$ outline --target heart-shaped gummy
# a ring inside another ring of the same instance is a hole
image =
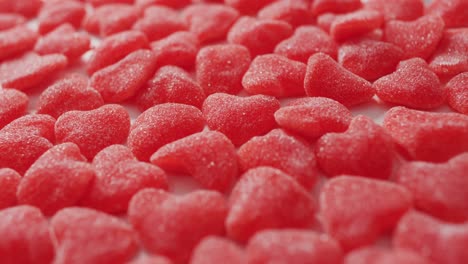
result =
[[[17,90],[13,89],[0,89],[0,129],[19,117],[26,113],[26,110],[28,105],[29,99],[27,95]]]
[[[381,247],[373,246],[368,247],[363,247],[351,252],[347,255],[343,264],[392,264],[396,263],[401,264],[429,264],[428,260],[410,250],[398,249],[385,249]]]
[[[214,236],[210,236],[203,239],[197,246],[194,250],[190,262],[192,264],[204,264],[219,263],[240,264],[247,263],[246,255],[243,249],[233,242],[225,238]]]
[[[17,199],[16,194],[18,185],[21,180],[21,176],[15,171],[11,169],[7,168],[2,168],[0,171],[0,210],[13,206],[17,203]]]

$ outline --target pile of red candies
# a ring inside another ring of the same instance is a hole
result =
[[[223,263],[362,264],[468,264],[468,0],[436,0],[425,6],[422,0],[199,0],[6,0],[0,2],[0,250],[0,263],[111,264]],[[373,104],[389,108],[381,125],[365,115],[352,115],[353,107]],[[189,175],[199,187],[185,194],[174,193],[174,179]],[[132,119],[128,111],[138,108],[138,116]],[[445,104],[453,110],[441,112]]]

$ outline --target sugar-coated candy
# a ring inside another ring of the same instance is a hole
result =
[[[0,13],[17,13],[27,17],[31,17],[37,14],[42,5],[42,1],[40,0],[20,0],[14,1],[4,0],[0,2]]]
[[[323,224],[326,232],[339,241],[344,250],[348,251],[359,247],[372,244],[382,234],[394,228],[400,218],[412,205],[412,198],[410,192],[404,188],[394,183],[379,180],[350,176],[339,176],[328,181],[322,188],[320,194],[320,205]]]
[[[126,109],[122,105],[108,104],[93,110],[84,111],[76,110],[67,112],[59,117],[55,125],[55,135],[58,142],[73,142],[79,146],[84,156],[91,159],[101,150],[110,145],[124,143],[129,133],[130,125],[130,118]]]
[[[359,115],[352,120],[347,130],[342,133],[327,133],[318,140],[315,148],[318,164],[327,175],[332,176],[343,174],[358,175],[373,178],[387,179],[391,174],[396,153],[393,142],[391,137],[383,128],[376,124],[369,118],[365,116]],[[343,153],[353,153],[348,155],[343,155]]]
[[[131,200],[128,211],[128,215],[130,222],[136,230],[143,245],[149,252],[168,257],[176,263],[186,263],[189,259],[192,251],[199,241],[205,237],[211,235],[222,235],[224,232],[224,222],[228,210],[228,206],[226,200],[220,193],[213,191],[195,191],[182,196],[176,196],[161,190],[149,189],[145,189],[136,194]]]
[[[343,132],[347,129],[352,118],[351,112],[344,106],[338,102],[328,98],[322,97],[312,97],[308,98],[297,99],[284,106],[274,113],[275,119],[279,126],[285,129],[296,133],[307,138],[314,139],[318,138],[323,135],[330,132]]]
[[[230,208],[228,216],[226,220],[226,227],[228,236],[238,241],[245,242],[253,235],[257,232],[265,229],[286,228],[306,228],[313,224],[316,207],[316,203],[313,197],[300,185],[290,176],[277,169],[269,167],[258,167],[248,171],[242,175],[240,179],[235,186],[230,197]]]
[[[138,249],[137,245],[136,236],[131,226],[119,218],[97,211],[91,209],[76,207],[69,207],[58,212],[51,218],[51,235],[55,241],[56,255],[54,263],[61,264],[77,264],[81,263],[98,264],[111,264],[124,263],[135,255]]]
[[[245,254],[243,250],[237,245],[231,241],[227,239],[219,237],[213,236],[209,236],[200,241],[200,242],[193,251],[191,259],[189,264],[210,264],[214,263],[235,264],[242,264],[247,263],[247,259]]]
[[[67,66],[68,62],[67,58],[64,55],[56,54],[41,56],[34,53],[31,53],[14,59],[3,62],[0,66],[0,82],[3,88],[13,88],[19,90],[26,90],[34,87],[40,84],[44,81],[49,80],[53,74],[63,69]]]
[[[0,211],[0,262],[3,264],[27,264],[32,263],[43,264],[47,264],[52,262],[54,258],[54,250],[51,239],[49,235],[49,231],[47,219],[42,214],[39,209],[27,205],[23,205],[5,209]]]
[[[115,63],[122,59],[129,54],[135,51],[141,49],[146,48],[150,45],[147,38],[142,32],[136,31],[124,31],[107,37],[103,39],[99,45],[94,49],[92,54],[88,61],[86,68],[88,73],[91,74],[105,67]]]
[[[311,6],[313,13],[317,15],[330,12],[331,13],[346,13],[357,10],[358,9],[362,7],[361,1],[359,0],[315,0],[312,4]]]
[[[338,47],[334,40],[325,32],[316,26],[302,26],[297,28],[291,37],[280,42],[275,48],[274,52],[287,57],[291,59],[306,63],[311,55],[320,52],[327,54],[334,58],[337,56],[337,51]]]
[[[275,1],[273,0],[258,0],[254,1],[246,0],[224,0],[224,3],[237,9],[242,13],[245,14],[254,14],[258,11],[263,7]]]
[[[17,201],[16,194],[19,183],[21,179],[21,175],[20,175],[15,171],[9,168],[2,168],[0,171],[0,210],[16,205]]]
[[[430,264],[429,260],[426,259],[412,251],[403,249],[387,249],[382,247],[374,246],[367,247],[363,247],[349,253],[344,260],[344,264],[406,264]]]
[[[176,103],[192,105],[200,109],[205,98],[203,90],[193,78],[184,70],[175,66],[164,66],[159,69],[150,81],[148,81],[147,86],[141,90],[135,99],[139,108],[143,111],[155,105],[165,103]]]
[[[38,136],[43,137],[51,142],[55,141],[54,131],[54,127],[56,120],[49,115],[37,114],[29,114],[16,119],[10,123],[1,130],[1,133],[21,134],[25,134],[33,136]]]
[[[152,51],[146,50],[138,50],[129,54],[124,58],[118,62],[96,72],[92,76],[90,82],[90,86],[98,91],[101,95],[105,102],[121,102],[134,96],[145,84],[153,75],[157,66],[156,56]]]
[[[444,101],[444,91],[440,83],[438,76],[432,71],[424,60],[420,58],[415,58],[400,62],[396,71],[375,81],[373,85],[379,98],[386,102],[405,106],[413,108],[424,109],[430,109],[440,106]]]
[[[35,52],[42,55],[51,54],[57,53],[65,55],[69,60],[73,60],[78,58],[84,53],[90,49],[90,37],[87,33],[83,32],[76,32],[72,25],[68,24],[64,24],[58,27],[39,39],[34,48]]]
[[[468,198],[468,179],[465,174],[468,169],[468,152],[454,157],[445,163],[439,164],[416,161],[403,164],[397,171],[396,176],[396,181],[411,191],[414,198],[416,207],[428,213],[441,219],[452,221],[464,221],[468,220],[468,206],[466,202]]]
[[[379,0],[369,0],[365,2],[364,7],[368,9],[375,10],[381,13],[384,17],[386,21],[394,20],[398,20],[407,21],[414,20],[424,15],[424,0],[395,0],[391,1]]]
[[[135,4],[142,10],[144,10],[152,5],[158,5],[167,6],[173,8],[181,8],[185,6],[190,4],[193,0],[135,0]]]
[[[258,17],[261,19],[271,19],[284,21],[295,27],[305,24],[310,24],[313,20],[313,16],[309,9],[307,1],[299,0],[300,1],[292,0],[284,0],[280,1],[274,2],[266,6],[258,12]]]
[[[173,141],[203,130],[205,122],[201,111],[193,106],[174,103],[165,103],[150,108],[137,117],[132,125],[127,144],[137,158],[143,161],[148,161],[151,155],[162,146]]]
[[[25,114],[26,112],[29,101],[29,99],[27,95],[17,90],[13,89],[0,89],[0,129],[7,125],[12,121]]]
[[[398,64],[403,58],[404,54],[402,49],[395,45],[390,43],[363,38],[358,40],[350,41],[343,43],[339,49],[338,54],[338,61],[343,67],[366,80],[373,81],[383,76],[393,72]]]
[[[453,78],[447,83],[445,88],[447,101],[450,106],[457,111],[466,115],[468,115],[468,73],[461,73]]]
[[[246,92],[250,94],[260,94],[269,95],[277,97],[291,97],[303,95],[305,94],[304,87],[304,78],[306,70],[306,65],[303,63],[291,60],[283,56],[275,54],[258,55],[252,62],[249,68],[243,77],[242,84]]]
[[[45,215],[51,215],[63,208],[76,205],[83,196],[89,187],[90,183],[94,180],[95,174],[92,167],[81,154],[78,146],[72,143],[66,143],[57,145],[47,151],[36,160],[26,172],[18,187],[17,194],[19,204],[27,204],[37,206]]]
[[[331,25],[338,15],[339,14],[331,13],[325,13],[317,17],[317,26],[319,27],[328,33],[330,32]]]
[[[317,263],[326,264],[341,264],[343,260],[343,253],[337,241],[325,234],[320,234],[309,230],[291,229],[285,229],[281,230],[267,230],[256,233],[249,241],[246,249],[248,257],[248,264],[279,263],[294,263],[313,264]]]
[[[186,69],[190,69],[194,68],[195,62],[196,57],[200,47],[200,44],[197,38],[194,34],[189,32],[180,31],[172,34],[160,40],[151,43],[151,48],[156,57],[156,59],[158,66],[171,65],[178,66]]]
[[[293,32],[292,26],[281,20],[261,19],[245,16],[240,18],[239,18],[229,31],[227,38],[229,43],[242,45],[248,48],[253,57],[259,55],[273,52],[276,45],[283,40],[291,36]]]
[[[134,6],[127,4],[122,4],[117,3],[113,4],[109,4],[98,7],[92,12],[87,14],[83,21],[83,28],[89,32],[94,34],[98,34],[102,36],[107,36],[123,31],[130,29],[137,20],[139,16],[139,12]]]
[[[73,110],[91,110],[99,107],[104,104],[103,100],[98,92],[94,89],[88,86],[88,79],[86,76],[79,74],[70,74],[47,88],[42,93],[39,97],[37,109],[37,113],[42,114],[47,114],[55,118],[57,118],[64,113]]]
[[[435,113],[413,110],[403,107],[394,107],[386,113],[383,124],[385,129],[393,138],[393,139],[400,147],[401,152],[406,156],[411,159],[436,162],[443,162],[458,154],[468,151],[468,116],[462,114],[452,113]]]
[[[139,257],[138,258],[126,263],[127,264],[172,264],[172,262],[168,258],[160,256],[151,256],[145,255],[147,256]]]
[[[280,104],[278,100],[272,96],[260,95],[256,95],[248,97],[243,97],[221,93],[209,95],[204,102],[202,109],[206,121],[209,128],[223,133],[232,141],[234,145],[238,146],[244,143],[254,136],[258,136],[266,133],[276,127],[276,123],[274,119],[274,113],[280,108]]]
[[[308,96],[317,97],[317,96],[330,98],[339,102],[347,106],[351,106],[371,101],[374,94],[374,90],[371,83],[347,70],[327,55],[322,53],[317,53],[309,58],[304,84],[306,93]]]
[[[167,181],[165,173],[156,166],[146,163],[138,161],[133,154],[130,149],[122,145],[111,145],[98,153],[94,158],[92,164],[96,172],[96,176],[88,191],[81,200],[80,204],[84,206],[94,208],[98,210],[114,214],[126,212],[130,198],[140,190],[146,188],[158,188],[167,189]]]
[[[167,36],[175,32],[180,31],[186,30],[188,28],[187,24],[176,10],[163,6],[151,6],[146,8],[144,12],[144,16],[136,22],[133,26],[133,30],[138,30],[144,33],[150,41],[162,39]]]
[[[232,94],[236,94],[242,90],[242,86],[241,82],[244,74],[248,69],[251,62],[251,57],[248,49],[242,45],[232,44],[222,44],[218,45],[207,46],[201,49],[197,55],[196,60],[196,72],[197,80],[207,96],[208,95],[218,92],[222,92]]]
[[[16,27],[17,26],[25,23],[26,22],[26,18],[18,14],[2,13],[0,13],[0,31]]]
[[[461,28],[457,29],[446,30],[436,50],[430,59],[429,64],[432,70],[438,75],[442,77],[451,77],[460,73],[468,71],[468,28]]]
[[[189,26],[190,31],[193,32],[201,43],[217,41],[225,39],[228,32],[233,23],[236,21],[239,16],[239,12],[235,9],[226,5],[216,4],[196,4],[188,7],[182,11],[182,16]]]
[[[333,21],[330,27],[330,35],[337,41],[343,41],[349,39],[353,37],[361,36],[374,30],[380,27],[383,23],[383,15],[377,11],[364,9],[353,12],[337,16]]]
[[[426,12],[430,14],[438,15],[442,17],[447,27],[468,27],[468,18],[467,14],[468,6],[468,1],[464,0],[435,0],[431,1]]]
[[[440,17],[436,16],[427,15],[413,21],[401,21],[395,20],[389,21],[385,24],[384,31],[385,41],[392,43],[400,47],[405,53],[405,58],[419,57],[425,59],[429,58],[435,51],[443,35],[444,29],[444,22]]]
[[[136,0],[83,0],[89,3],[95,7],[108,4],[121,3],[130,4],[134,4],[132,3]]]
[[[238,168],[236,152],[234,146],[226,136],[221,133],[214,131],[203,131],[205,132],[196,133],[167,144],[163,146],[152,155],[150,161],[166,171],[190,174],[202,186],[209,189],[225,192],[231,187],[237,178],[238,174]]]
[[[19,55],[33,48],[36,41],[38,37],[38,34],[24,25],[20,25],[6,30],[0,31],[0,50],[2,51],[0,55],[0,61],[14,56]]]
[[[317,173],[315,155],[312,148],[305,142],[301,139],[287,133],[284,130],[276,129],[263,136],[254,137],[242,145],[238,150],[239,164],[242,171],[246,171],[252,168],[263,166],[270,166],[281,170],[292,176],[296,180],[307,189],[311,189],[315,184],[317,177]]]
[[[441,221],[437,219],[416,211],[410,211],[401,219],[393,235],[393,244],[395,248],[410,250],[432,261],[431,263],[444,264],[464,264],[468,258],[468,253],[466,249],[468,246],[468,223],[455,224]]]
[[[79,28],[84,17],[86,13],[85,6],[82,2],[73,0],[69,0],[65,1],[56,0],[54,1],[45,1],[44,7],[42,7],[38,16],[38,29],[40,33],[44,34],[65,23],[69,23],[71,25],[75,28]]]

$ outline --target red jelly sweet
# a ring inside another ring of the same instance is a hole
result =
[[[380,27],[383,23],[383,15],[376,11],[363,9],[350,13],[337,16],[333,21],[330,27],[330,34],[335,40],[339,41],[343,41],[349,39],[353,37],[361,36],[374,30]]]
[[[461,73],[453,78],[447,83],[445,88],[447,100],[449,105],[454,109],[459,112],[464,114],[468,114],[468,89],[465,88],[468,87],[468,73]]]
[[[206,264],[219,263],[236,264],[240,264],[247,263],[246,255],[242,249],[237,245],[231,241],[224,238],[214,236],[210,236],[203,239],[197,246],[194,250],[190,262],[192,264]]]
[[[84,17],[86,13],[85,6],[82,2],[73,0],[69,0],[65,1],[56,0],[54,1],[46,1],[43,7],[42,7],[38,16],[38,29],[40,33],[45,34],[59,26],[65,23],[69,23],[71,25],[75,28],[79,28]]]
[[[21,54],[32,49],[38,37],[37,33],[33,31],[24,25],[20,25],[6,30],[0,31],[0,50],[2,51],[0,55],[0,61],[4,60],[4,59],[13,57]]]
[[[465,0],[435,0],[431,1],[427,9],[427,13],[441,16],[443,19],[447,27],[468,27],[468,18],[466,12],[468,8],[468,2]]]
[[[313,22],[313,16],[308,6],[310,4],[306,1],[300,0],[299,1],[293,0],[283,0],[274,2],[266,6],[258,12],[258,17],[261,19],[268,19],[281,20],[286,22],[295,27],[306,24],[309,24]]]
[[[328,12],[335,13],[346,13],[359,9],[362,5],[360,0],[315,0],[312,4],[311,8],[312,8],[313,13],[317,15],[320,14]]]
[[[196,57],[198,52],[200,48],[200,44],[197,38],[194,34],[189,32],[179,31],[168,36],[160,40],[152,42],[151,45],[152,50],[155,55],[158,66],[171,65],[178,66],[186,69],[190,69],[194,68]]]
[[[420,17],[424,14],[424,0],[395,0],[391,1],[379,0],[369,0],[364,3],[365,8],[378,11],[383,15],[386,21],[396,20],[408,21],[416,19]]]
[[[78,32],[69,24],[63,24],[50,32],[41,38],[36,44],[34,50],[41,55],[52,54],[56,53],[65,55],[69,60],[77,59],[84,53],[90,49],[90,37],[87,33],[83,32]]]
[[[40,0],[19,0],[17,1],[1,1],[0,4],[0,13],[17,13],[27,17],[31,17],[37,14],[42,5],[42,1]]]
[[[18,14],[2,13],[0,13],[0,30],[4,30],[16,27],[16,26],[24,24],[26,22],[26,18]]]
[[[254,14],[263,7],[274,1],[275,0],[258,0],[251,2],[253,1],[247,0],[224,0],[224,3],[237,9],[242,13],[249,14]]]
[[[409,250],[399,249],[388,249],[381,247],[373,246],[368,247],[364,247],[351,252],[347,255],[343,264],[389,264],[393,263],[404,264],[429,264],[428,260],[419,255],[414,252]]]
[[[18,185],[21,180],[21,176],[15,171],[11,169],[7,168],[2,168],[0,171],[0,210],[16,205],[17,201],[16,193]]]
[[[168,7],[160,6],[151,6],[145,9],[143,18],[139,19],[133,26],[133,29],[143,32],[147,37],[151,41],[159,40],[169,35],[178,31],[182,31],[188,28],[187,24],[176,10],[172,9]]]
[[[451,77],[463,72],[468,71],[468,54],[467,50],[468,42],[468,28],[460,28],[458,29],[446,30],[436,50],[430,59],[429,64],[432,70],[438,75],[442,77]]]
[[[191,0],[135,0],[135,2],[136,6],[143,10],[148,7],[152,5],[158,5],[167,6],[173,8],[181,8],[191,3]]]
[[[7,125],[12,121],[25,114],[28,105],[29,99],[27,95],[21,92],[14,89],[0,89],[0,129]]]
[[[51,142],[55,141],[54,131],[54,127],[56,120],[49,115],[35,114],[29,114],[16,119],[10,123],[1,130],[2,133],[21,134],[25,134],[29,136],[36,136],[43,137]]]
[[[135,23],[138,18],[139,14],[138,10],[134,6],[127,4],[112,3],[112,4],[103,5],[93,10],[93,12],[87,14],[83,22],[83,28],[89,32],[94,34],[98,34],[102,36],[107,36],[123,31],[130,29],[133,24]]]

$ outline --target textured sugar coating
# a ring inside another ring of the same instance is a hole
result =
[[[228,210],[228,206],[226,200],[220,193],[212,191],[195,191],[182,196],[176,196],[161,190],[150,189],[146,189],[141,191],[133,197],[129,205],[128,214],[129,219],[144,246],[149,252],[165,256],[169,258],[175,263],[187,263],[193,249],[198,243],[203,238],[210,235],[222,235],[224,232],[224,220]]]
[[[126,263],[128,264],[172,264],[172,263],[168,258],[160,256],[143,256],[145,257],[140,257],[129,262]]]
[[[50,116],[46,115],[38,114],[29,114],[16,119],[10,123],[1,130],[1,133],[22,134],[33,136],[39,136],[45,138],[51,142],[55,141],[54,131],[55,119]]]
[[[447,162],[440,164],[436,164],[425,162],[410,162],[405,164],[399,168],[396,174],[397,182],[404,186],[411,191],[414,198],[416,207],[436,217],[450,221],[464,221],[468,220],[468,206],[466,202],[468,198],[468,179],[465,174],[468,169],[468,152],[454,157]]]
[[[391,1],[379,0],[369,0],[365,2],[364,7],[368,9],[375,10],[381,13],[386,21],[397,20],[407,21],[414,20],[424,15],[424,0],[395,0]]]
[[[316,208],[316,204],[314,198],[300,185],[288,175],[277,169],[269,167],[257,167],[246,172],[237,183],[232,191],[230,198],[230,210],[225,223],[228,236],[238,241],[245,242],[252,236],[259,231],[267,229],[282,228],[308,228],[314,221],[314,216]]]
[[[155,105],[165,103],[177,103],[191,105],[201,109],[205,96],[203,90],[195,80],[184,70],[175,66],[164,66],[159,69],[144,89],[141,89],[135,100],[140,110],[143,111]]]
[[[459,224],[455,224],[441,221],[419,212],[415,211],[410,211],[401,219],[394,233],[393,240],[393,244],[396,248],[410,250],[428,259],[434,263],[449,264],[464,264],[468,258],[468,253],[466,249],[468,246],[468,224],[464,223]]]
[[[284,106],[274,113],[274,117],[279,126],[283,128],[296,133],[307,138],[314,139],[318,138],[327,133],[332,132],[343,132],[347,129],[352,118],[351,112],[343,105],[331,99],[322,97],[312,97],[310,98],[303,98],[295,100]]]
[[[250,94],[260,94],[269,95],[277,97],[291,97],[304,95],[305,93],[303,85],[306,69],[306,65],[303,63],[291,60],[283,56],[274,54],[259,55],[253,60],[249,68],[243,77],[242,84],[246,92]]]
[[[27,95],[19,91],[12,89],[0,89],[0,129],[7,125],[12,121],[25,114],[26,112],[29,101],[29,99]]]
[[[465,0],[435,0],[431,1],[426,11],[427,13],[441,16],[443,19],[447,27],[468,27],[468,17],[466,11],[468,8],[468,2]]]
[[[69,143],[57,145],[47,151],[34,162],[25,174],[18,187],[17,194],[19,204],[28,204],[38,207],[45,215],[52,215],[60,209],[75,205],[83,196],[89,187],[95,176],[94,170],[90,164],[86,163],[86,159],[81,154],[79,148],[75,144]]]
[[[357,175],[372,178],[387,179],[391,174],[396,153],[391,136],[381,127],[373,122],[370,118],[360,115],[352,119],[348,129],[342,133],[329,133],[324,135],[317,141],[315,149],[318,163],[321,168],[327,175],[332,176],[343,174]]]
[[[280,42],[275,48],[274,53],[288,57],[290,59],[306,63],[311,55],[320,52],[327,54],[336,59],[338,46],[335,42],[326,32],[315,26],[302,26],[297,28],[291,37]]]
[[[275,1],[273,0],[258,0],[254,1],[246,0],[224,0],[224,3],[235,8],[244,14],[253,14],[257,13],[260,9],[269,4]]]
[[[81,55],[90,49],[90,37],[87,33],[83,32],[76,32],[72,25],[68,24],[63,24],[50,32],[41,38],[36,44],[34,49],[37,53],[42,55],[58,53],[66,56],[70,60],[78,59]]]
[[[55,125],[55,135],[58,142],[73,142],[79,146],[84,156],[91,159],[101,150],[108,146],[115,144],[120,144],[125,142],[129,133],[130,125],[130,118],[128,113],[123,106],[113,104],[109,104],[93,110],[85,111],[70,111],[65,113],[59,117]]]
[[[144,10],[148,7],[152,5],[158,5],[167,6],[173,8],[181,8],[187,5],[191,4],[192,0],[135,0],[135,4],[142,10]]]
[[[344,264],[396,264],[394,263],[403,264],[429,264],[428,260],[410,250],[398,249],[386,249],[381,247],[373,246],[368,247],[364,247],[356,250],[348,254],[344,260]]]
[[[171,65],[178,66],[186,69],[190,69],[194,68],[196,57],[199,50],[200,46],[199,42],[197,38],[193,33],[180,31],[182,32],[176,32],[160,40],[151,43],[151,48],[156,57],[157,62],[158,66]]]
[[[309,58],[304,84],[305,90],[307,95],[313,97],[326,97],[337,101],[346,106],[351,106],[371,101],[374,94],[374,90],[371,83],[347,70],[327,55],[322,53],[317,53]]]
[[[96,72],[92,76],[90,82],[90,86],[98,91],[101,95],[105,102],[122,102],[134,96],[145,84],[153,75],[157,66],[156,56],[150,50],[138,50],[131,53],[118,62]]]
[[[380,235],[392,229],[397,223],[400,218],[412,205],[412,198],[410,193],[404,188],[394,183],[360,177],[346,176],[341,176],[330,180],[322,187],[320,195],[320,205],[323,224],[326,232],[339,241],[342,247],[346,251],[374,243]]]
[[[434,113],[412,110],[402,107],[394,107],[385,114],[383,125],[387,132],[392,136],[394,141],[399,145],[403,154],[411,159],[436,162],[444,162],[458,154],[468,151],[468,116],[455,113]]]
[[[124,31],[107,37],[103,39],[99,45],[94,49],[92,54],[87,63],[86,68],[87,72],[91,74],[105,67],[115,63],[122,59],[132,52],[143,48],[147,48],[149,44],[147,37],[141,32],[137,31]]]
[[[138,161],[129,148],[122,145],[112,145],[99,152],[94,158],[92,163],[96,173],[96,177],[87,193],[80,202],[81,205],[97,209],[97,210],[113,214],[126,212],[130,198],[140,190],[146,188],[156,188],[167,189],[167,180],[166,175],[162,170],[155,166],[150,164]]]
[[[0,61],[9,58],[19,55],[33,48],[38,36],[36,32],[28,28],[24,25],[20,25],[1,31],[0,32],[0,50],[2,51],[0,55]]]
[[[24,24],[26,22],[26,18],[18,14],[0,13],[0,30],[4,30],[16,27],[16,26]]]
[[[193,251],[191,259],[189,264],[210,264],[214,263],[237,264],[242,264],[247,263],[246,255],[243,250],[237,245],[231,241],[227,239],[220,237],[213,236],[209,236],[200,241],[200,242]]]
[[[138,159],[144,161],[148,161],[151,155],[162,146],[179,139],[203,130],[205,123],[203,116],[200,110],[193,106],[173,103],[165,103],[150,108],[137,117],[132,125],[127,144]]]
[[[236,94],[242,90],[242,86],[241,82],[244,74],[248,69],[251,62],[251,57],[248,49],[242,45],[232,44],[223,44],[217,45],[207,46],[201,49],[197,55],[196,60],[196,71],[197,81],[203,89],[206,95],[221,92],[232,94]]]
[[[429,64],[432,70],[438,75],[442,77],[447,77],[449,78],[463,72],[468,71],[468,28],[460,28],[458,29],[446,30],[435,52],[429,61]]]
[[[225,192],[231,187],[237,178],[238,174],[238,168],[236,151],[234,146],[226,136],[221,133],[214,131],[204,131],[183,138],[167,144],[155,152],[151,157],[151,163],[155,164],[167,171],[182,173],[188,173],[205,188]]]
[[[71,207],[62,210],[52,217],[51,224],[51,235],[55,241],[56,255],[54,263],[73,264],[85,263],[94,264],[106,264],[123,263],[133,257],[137,251],[138,247],[135,234],[131,226],[119,218],[97,211],[90,209],[75,207]]]
[[[461,113],[468,115],[468,89],[465,88],[468,87],[468,73],[461,73],[453,78],[446,84],[445,89],[447,101],[450,106],[455,110]]]
[[[337,41],[343,41],[355,37],[363,35],[381,27],[383,23],[383,15],[376,11],[363,9],[350,13],[337,16],[333,21],[330,27],[330,35]]]
[[[47,1],[41,9],[38,16],[38,29],[41,34],[45,34],[46,33],[65,23],[69,23],[75,28],[79,28],[84,17],[86,13],[85,7],[83,3],[79,1],[70,0],[66,1],[54,0],[56,1]]]
[[[195,4],[188,7],[182,11],[182,16],[189,26],[189,30],[195,34],[201,43],[205,43],[223,40],[225,39],[228,32],[233,23],[239,18],[239,12],[235,9],[225,5],[218,4],[212,3],[214,4]]]
[[[445,100],[444,91],[440,83],[438,76],[432,71],[424,60],[420,58],[415,58],[400,62],[396,71],[375,81],[373,85],[376,91],[376,93],[382,101],[413,108],[424,109],[430,109],[435,108],[443,104]]]
[[[293,34],[293,29],[288,23],[279,20],[261,19],[245,16],[238,19],[235,24],[231,28],[227,36],[227,40],[229,43],[242,45],[248,48],[253,57],[259,55],[273,52],[276,45],[283,40],[289,37]]]
[[[330,32],[331,25],[338,15],[339,14],[329,13],[325,13],[320,15],[317,17],[317,26],[319,27],[328,33]]]
[[[256,95],[248,97],[243,97],[221,93],[217,93],[207,97],[203,105],[202,110],[207,124],[210,129],[218,131],[224,134],[237,146],[241,145],[253,137],[264,134],[276,127],[276,123],[274,119],[274,113],[280,108],[280,104],[278,100],[272,96],[260,95]]]
[[[34,53],[32,53],[4,62],[0,66],[0,82],[3,88],[13,88],[19,90],[26,90],[34,87],[50,79],[53,74],[63,69],[67,66],[68,62],[67,58],[63,55],[55,54],[40,56]]]
[[[133,4],[134,0],[84,0],[89,3],[95,7],[108,4],[122,3],[129,4]]]
[[[17,13],[22,15],[26,17],[31,17],[37,14],[42,5],[42,1],[40,0],[20,0],[16,1],[1,1],[0,4],[0,13]]]
[[[337,241],[325,234],[320,234],[309,230],[291,229],[284,229],[282,230],[267,230],[256,233],[250,240],[246,249],[248,257],[248,263],[252,264],[275,263],[295,263],[312,264],[316,263],[327,264],[341,264],[343,260],[343,253]]]
[[[93,34],[98,34],[103,37],[107,36],[130,29],[137,20],[139,16],[139,12],[134,6],[127,4],[117,4],[109,4],[98,7],[92,12],[87,14],[83,21],[82,25],[85,30]]]
[[[261,19],[268,19],[279,20],[284,21],[290,24],[291,26],[296,27],[301,25],[313,23],[314,19],[312,13],[309,9],[307,1],[299,0],[300,1],[292,0],[284,0],[280,1],[274,2],[266,6],[258,12],[257,16]]]
[[[51,263],[54,258],[54,249],[49,235],[48,224],[47,220],[37,208],[31,206],[23,205],[5,209],[0,211],[0,235],[2,239],[0,241],[0,262],[6,264],[26,264],[30,263],[45,264]]]
[[[316,184],[317,174],[315,155],[312,148],[305,142],[301,139],[287,133],[280,129],[276,129],[263,136],[254,137],[241,146],[238,150],[239,164],[242,171],[246,171],[253,168],[261,166],[270,166],[281,170],[290,175],[307,189],[311,189]]]
[[[168,7],[160,6],[151,6],[145,9],[143,18],[139,19],[133,26],[133,29],[143,32],[147,37],[151,41],[162,39],[169,35],[178,31],[182,31],[188,29],[187,23],[185,22],[177,11]]]
[[[383,76],[394,72],[398,63],[404,58],[404,51],[397,46],[390,43],[363,38],[358,40],[350,41],[343,43],[339,49],[338,54],[338,61],[343,67],[357,75],[369,81],[373,81]]]
[[[362,5],[360,0],[316,0],[312,3],[311,7],[314,14],[318,15],[320,14],[329,12],[334,13],[346,13],[357,10],[357,9],[361,8]]]
[[[47,88],[40,94],[37,109],[37,113],[42,114],[47,114],[55,118],[57,118],[64,113],[73,110],[91,110],[100,107],[104,104],[102,97],[96,90],[88,86],[88,79],[86,76],[79,74],[70,74]]]
[[[7,168],[2,168],[0,171],[0,210],[16,205],[17,203],[16,193],[18,185],[21,180],[21,175],[15,171],[11,169]]]
[[[429,58],[435,51],[443,35],[444,29],[444,22],[440,17],[428,15],[419,18],[413,21],[399,21],[397,20],[389,21],[385,24],[384,31],[385,41],[392,43],[403,49],[406,58],[419,57],[425,59]]]

